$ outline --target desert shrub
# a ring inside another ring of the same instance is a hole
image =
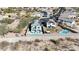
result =
[[[57,39],[60,41],[64,41],[66,39],[62,38]]]
[[[27,43],[27,41],[18,40],[20,41],[16,43],[24,45],[28,44]]]
[[[27,45],[28,43],[29,45],[33,43],[31,41],[27,41]]]
[[[35,42],[40,42],[40,40],[39,39],[35,39]]]
[[[28,25],[30,21],[34,20],[34,18],[30,17],[25,19],[20,20],[20,23],[17,28],[17,31],[20,31],[24,28],[26,28],[24,27]]]
[[[4,13],[14,13],[16,11],[12,10],[14,9],[10,7],[6,9],[4,9]]]
[[[12,30],[12,32],[16,33],[20,33],[21,29],[15,28],[17,29]]]
[[[16,50],[16,46],[11,45],[10,47],[11,51],[15,51]]]
[[[34,43],[36,42],[32,43],[35,45],[33,46],[38,46],[38,43]]]
[[[9,46],[9,42],[3,41],[4,42],[0,42],[0,48],[3,49],[8,46]]]
[[[58,40],[50,39],[51,42],[55,44],[59,44],[59,41]]]
[[[19,40],[18,43],[21,44],[22,42],[22,40]]]
[[[21,29],[19,28],[24,28],[27,24],[27,20],[23,19],[25,20],[21,20],[19,25],[18,28]]]
[[[7,30],[6,25],[0,25],[0,35],[3,35],[7,33],[8,32],[8,28]]]
[[[73,41],[73,42],[77,40],[74,39],[69,37],[64,38],[69,41]]]
[[[28,26],[29,22],[34,20],[36,18],[34,17],[29,17],[21,20],[19,25],[18,28],[24,28],[27,24]]]
[[[75,49],[71,49],[68,51],[77,51]]]
[[[16,51],[19,47],[19,43],[17,41],[14,46],[15,48]]]
[[[3,23],[10,24],[15,20],[10,19],[6,19],[8,18],[1,20],[0,22]]]
[[[19,43],[17,42],[13,43],[11,43],[10,48],[12,51],[18,50],[19,46]]]
[[[44,51],[49,51],[49,49],[48,48],[44,48]]]

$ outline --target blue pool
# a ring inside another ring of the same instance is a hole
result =
[[[68,35],[68,34],[70,31],[66,29],[64,29],[60,31],[59,34],[64,36]]]

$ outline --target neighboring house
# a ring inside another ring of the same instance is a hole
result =
[[[36,20],[34,21],[29,25],[28,30],[26,34],[43,34],[43,28],[39,21],[40,20]]]
[[[16,29],[17,26],[19,25],[20,21],[21,20],[17,19],[15,20],[10,24],[7,25],[8,28],[13,30]]]
[[[57,21],[62,24],[65,24],[71,27],[75,26],[76,24],[75,20],[71,19],[65,19]]]
[[[51,19],[47,22],[47,28],[52,29],[52,28],[56,27],[56,23]]]

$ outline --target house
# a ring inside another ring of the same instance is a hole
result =
[[[41,24],[45,27],[47,27],[47,23],[49,20],[49,18],[42,18],[39,20]]]
[[[43,34],[43,28],[39,21],[40,20],[34,20],[33,22],[29,24],[28,29],[26,34]]]
[[[56,27],[56,21],[55,23],[54,19],[46,18],[42,18],[39,20],[41,24],[45,27],[49,28],[49,26],[54,27]]]
[[[57,21],[61,24],[66,24],[68,26],[73,27],[77,24],[76,23],[74,19],[62,19]]]

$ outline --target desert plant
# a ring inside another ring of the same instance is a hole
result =
[[[11,24],[14,20],[6,18],[6,19],[1,20],[0,22],[2,23]]]
[[[40,42],[40,40],[39,39],[35,39],[35,42]]]
[[[44,51],[49,51],[49,49],[48,48],[44,48]]]
[[[57,45],[59,44],[59,41],[58,40],[50,39],[50,41]]]
[[[25,29],[25,25],[26,27],[29,23],[29,22],[34,20],[35,18],[30,17],[25,19],[20,20],[20,24],[18,25],[17,30],[21,31],[24,27]]]
[[[3,10],[5,14],[6,13],[14,13],[16,11],[12,10],[14,9],[10,7],[8,8],[7,8]]]
[[[3,35],[7,33],[8,32],[8,28],[7,30],[6,25],[0,25],[0,35]]]
[[[33,43],[31,41],[27,41],[27,44],[31,45]]]
[[[20,33],[21,29],[15,28],[17,29],[12,30],[12,32],[16,33]]]
[[[8,45],[9,47],[9,42],[3,41],[4,42],[0,42],[0,48],[3,49],[7,47]]]

